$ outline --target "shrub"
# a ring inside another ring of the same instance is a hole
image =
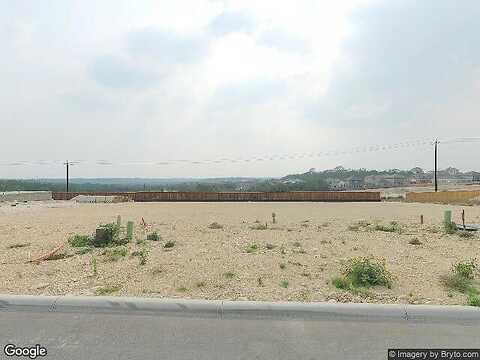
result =
[[[421,245],[422,243],[419,239],[415,237],[416,238],[411,239],[409,242],[409,244],[414,245]]]
[[[162,240],[161,239],[160,235],[156,232],[153,232],[147,235],[147,240],[156,241]]]
[[[457,235],[462,238],[472,238],[474,235],[474,233],[470,231],[461,230],[457,232]]]
[[[266,230],[268,229],[268,225],[266,223],[264,224],[257,224],[253,226],[250,226],[250,229],[253,230]]]
[[[100,232],[97,231],[97,235],[93,238],[92,237],[92,242],[93,246],[98,247],[121,245],[125,244],[129,240],[122,240],[119,238],[120,232],[120,226],[114,223],[110,223],[99,226],[98,230],[100,230]]]
[[[92,242],[92,237],[88,235],[82,235],[76,234],[74,235],[68,239],[68,243],[73,247],[86,247],[91,246]]]
[[[444,221],[443,225],[445,233],[450,234],[454,234],[457,230],[456,224],[453,222],[448,222]]]
[[[148,255],[148,250],[145,248],[141,248],[143,249],[132,252],[131,256],[134,257],[139,257],[139,264],[141,265],[145,265],[147,261]]]
[[[475,260],[471,260],[468,262],[461,262],[454,264],[452,269],[453,273],[457,275],[466,279],[473,279],[476,268]]]
[[[280,284],[281,287],[284,288],[288,288],[289,284],[290,283],[286,280],[282,280]]]
[[[227,279],[231,279],[235,277],[237,275],[234,272],[230,271],[226,272],[225,271],[224,275]]]
[[[223,229],[223,225],[220,224],[216,222],[211,223],[208,227],[208,228],[213,229]]]
[[[266,249],[270,250],[274,250],[272,249],[276,248],[276,245],[269,243],[266,244]]]
[[[294,247],[300,247],[301,245],[302,244],[298,241],[295,241],[293,244]]]
[[[163,247],[166,248],[173,248],[175,246],[175,242],[174,240],[170,240],[166,242]]]
[[[286,268],[286,264],[284,263],[280,263],[279,265],[280,269],[285,269]]]
[[[200,281],[196,283],[196,287],[198,288],[202,288],[206,286],[206,283],[204,281]]]
[[[388,224],[378,224],[375,226],[375,230],[379,231],[388,232],[399,232],[401,231],[401,227],[399,223],[395,221],[392,221]]]
[[[121,286],[119,285],[109,285],[111,286],[107,286],[99,288],[95,291],[95,295],[106,295],[111,294],[117,292],[121,289]]]
[[[332,279],[332,283],[336,288],[346,290],[351,289],[352,285],[350,281],[347,278],[343,277],[336,277]]]
[[[251,243],[253,244],[249,244],[246,248],[245,251],[248,253],[253,253],[258,250],[258,245],[254,243]]]
[[[480,307],[480,296],[477,294],[473,293],[469,293],[468,298],[468,304],[471,306]]]
[[[121,257],[125,257],[128,253],[128,249],[125,247],[117,247],[119,248],[106,249],[103,253],[103,255],[105,255],[109,261],[118,261]]]
[[[440,277],[441,282],[444,287],[450,290],[454,290],[462,293],[466,293],[471,287],[471,281],[468,279],[457,274],[448,274]]]
[[[385,286],[389,288],[392,286],[393,278],[392,274],[386,269],[385,261],[383,259],[379,259],[372,257],[355,257],[347,260],[343,265],[343,273],[353,286],[373,286],[378,285]]]

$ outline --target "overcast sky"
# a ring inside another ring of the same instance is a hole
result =
[[[86,161],[71,169],[74,177],[165,177],[276,176],[342,165],[346,167],[391,168],[433,167],[433,148],[429,146],[403,147],[397,151],[357,152],[278,160],[227,162],[191,164],[172,160],[203,160],[264,158],[279,154],[315,154],[379,144],[392,144],[425,139],[480,136],[480,1],[474,0],[355,0],[335,1],[301,0],[294,1],[220,0],[163,1],[159,0],[48,0],[42,1],[0,0],[0,163],[23,160],[46,160],[45,165],[11,166],[0,165],[0,177],[62,177],[64,166],[48,164],[51,160],[80,159]],[[440,167],[453,165],[463,169],[480,169],[478,144],[440,145]],[[155,161],[156,165],[127,165],[127,161]],[[97,165],[96,160],[110,160],[114,165]]]

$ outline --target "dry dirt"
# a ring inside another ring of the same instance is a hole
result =
[[[70,202],[51,201],[22,204],[13,207],[8,204],[0,205],[0,294],[93,295],[103,292],[121,296],[171,297],[212,299],[283,301],[318,301],[402,303],[466,304],[466,295],[448,291],[439,283],[439,276],[449,273],[453,263],[480,256],[480,235],[466,239],[442,233],[441,224],[444,209],[453,209],[454,219],[458,221],[462,207],[427,204],[387,203],[155,203],[77,204]],[[66,245],[66,258],[35,263],[27,262],[50,251],[74,234],[92,234],[99,224],[115,221],[120,214],[123,222],[135,221],[135,239],[144,240],[147,233],[156,230],[163,240],[128,244],[129,255],[110,262],[101,248],[82,255],[75,253],[79,250]],[[331,278],[339,274],[341,259],[370,255],[386,258],[387,268],[397,277],[391,290],[381,287],[370,288],[367,295],[354,295],[350,292],[337,289],[331,284]],[[402,224],[402,234],[378,231],[352,231],[348,226],[361,219],[371,221],[388,222],[394,220]],[[465,207],[468,223],[480,223],[480,207]],[[149,251],[145,265],[140,265],[140,258],[131,253],[144,247]],[[268,230],[253,230],[257,220],[263,224],[268,221]],[[212,229],[208,227],[213,221],[223,225],[223,229]],[[163,245],[170,240],[176,241],[174,248],[166,249]],[[250,244],[257,244],[258,249],[249,254],[246,250]],[[140,224],[142,216],[149,225],[145,231]],[[414,237],[421,241],[421,245],[408,244]],[[96,259],[98,274],[94,274],[92,259]],[[419,225],[420,214],[424,214],[425,224]],[[276,213],[277,224],[272,224],[272,212]],[[281,282],[289,282],[286,288],[281,286]],[[275,245],[269,250],[267,244]]]

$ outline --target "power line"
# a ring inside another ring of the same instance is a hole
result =
[[[118,161],[105,159],[89,160],[75,160],[69,161],[69,165],[88,165],[88,164],[100,166],[124,165],[137,165],[160,166],[178,164],[200,165],[205,164],[236,163],[244,163],[266,161],[271,161],[292,160],[310,158],[330,157],[348,155],[360,153],[366,153],[388,151],[398,151],[404,149],[430,146],[434,146],[437,140],[425,139],[419,139],[390,144],[382,144],[359,146],[343,150],[335,150],[305,153],[285,154],[271,154],[246,158],[235,158],[223,157],[216,159],[195,160],[189,159],[153,160],[138,160]],[[17,160],[15,161],[6,161],[0,162],[0,166],[41,166],[64,165],[64,160]],[[471,143],[480,142],[480,137],[471,137],[467,138],[456,138],[452,139],[438,140],[437,144]]]

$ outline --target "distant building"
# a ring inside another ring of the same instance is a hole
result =
[[[478,172],[472,172],[472,182],[475,183],[480,183],[480,173]]]

